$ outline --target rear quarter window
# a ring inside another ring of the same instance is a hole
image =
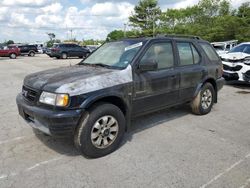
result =
[[[204,50],[210,61],[218,61],[220,60],[217,54],[211,45],[210,45],[206,43],[200,43],[201,46],[203,50]]]

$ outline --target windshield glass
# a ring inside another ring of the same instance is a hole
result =
[[[84,64],[99,65],[114,68],[119,68],[121,69],[127,67],[127,66],[132,60],[136,54],[143,44],[143,42],[141,42],[137,40],[138,41],[122,41],[112,42],[106,43],[99,48],[90,56],[86,59],[81,62],[80,64]]]
[[[243,45],[239,45],[233,48],[229,51],[229,53],[242,52],[250,54],[250,45],[246,44],[241,44]]]

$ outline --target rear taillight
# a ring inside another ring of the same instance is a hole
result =
[[[50,50],[55,51],[59,51],[59,48],[53,48]]]

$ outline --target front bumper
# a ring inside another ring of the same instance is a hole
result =
[[[71,110],[61,110],[45,109],[31,104],[27,101],[26,100],[21,93],[16,97],[16,102],[18,107],[19,115],[22,116],[25,121],[29,123],[30,126],[52,136],[61,137],[65,137],[72,136],[80,120],[81,116],[84,111],[83,109]]]
[[[229,81],[232,80],[239,80],[239,76],[238,73],[233,73],[225,72],[224,70],[223,74],[223,78],[224,76],[225,80]]]

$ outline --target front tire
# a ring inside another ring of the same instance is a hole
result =
[[[62,53],[61,58],[63,59],[67,59],[68,57],[67,53]]]
[[[34,57],[35,56],[35,52],[31,51],[32,52],[29,52],[28,56]]]
[[[119,146],[123,138],[125,131],[125,119],[124,115],[120,109],[116,106],[112,104],[105,103],[101,104],[95,106],[86,113],[79,125],[76,131],[74,138],[75,145],[80,151],[84,155],[90,158],[96,158],[104,156],[116,150]]]
[[[205,83],[202,87],[201,89],[197,95],[193,100],[191,103],[192,112],[197,115],[203,115],[208,114],[211,110],[214,103],[215,95],[215,91],[213,85],[209,83]]]
[[[9,59],[16,59],[17,55],[15,53],[11,53],[9,57],[11,58]]]

